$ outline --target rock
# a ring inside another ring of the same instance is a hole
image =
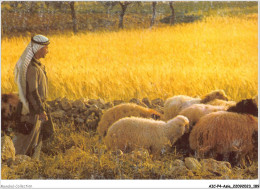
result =
[[[89,99],[87,103],[90,105],[95,105],[97,102],[97,100],[95,99]]]
[[[54,118],[63,118],[65,115],[65,111],[61,110],[57,110],[57,111],[51,113],[51,116]]]
[[[10,160],[14,161],[15,159],[15,149],[12,139],[8,136],[3,136],[1,139],[1,160],[4,161],[8,161]]]
[[[83,115],[87,117],[91,114],[91,111],[87,110],[83,112]]]
[[[147,107],[151,108],[151,103],[149,99],[147,98],[143,98],[142,101]]]
[[[16,155],[15,157],[15,161],[13,162],[15,166],[16,165],[20,164],[24,162],[31,161],[31,157],[30,157],[26,155]]]
[[[140,100],[136,98],[133,98],[129,100],[130,103],[134,103],[139,105],[141,102]]]
[[[104,106],[106,102],[104,100],[100,98],[99,97],[98,102]]]
[[[76,114],[77,115],[81,113],[80,109],[78,108],[73,107],[72,109],[66,112],[67,115],[72,114]]]
[[[83,100],[75,100],[72,104],[72,106],[82,111],[82,110],[86,110],[85,103],[84,104]]]
[[[78,99],[85,104],[87,104],[88,100],[88,99],[81,97],[83,98]]]
[[[84,123],[85,122],[84,119],[78,117],[74,120],[78,123]]]
[[[219,161],[209,158],[211,159],[202,159],[200,162],[202,166],[202,170],[205,170],[213,173],[216,174],[223,176],[229,175],[231,172],[231,164],[228,162],[223,161]]]
[[[185,164],[187,168],[195,172],[198,171],[200,171],[202,167],[202,166],[197,159],[189,157],[188,157],[186,158],[185,159]]]
[[[102,110],[100,109],[95,105],[94,105],[88,109],[90,115],[91,114],[94,112],[96,116],[97,115],[98,116],[102,114]]]
[[[162,99],[158,98],[154,99],[150,102],[154,105],[155,105],[163,107],[164,105],[164,101]]]
[[[86,123],[88,128],[91,129],[95,130],[97,128],[98,124],[98,119],[87,119]]]
[[[62,108],[62,109],[66,111],[66,110],[70,110],[72,108],[72,104],[71,103],[67,98],[63,98],[60,103]]]
[[[174,159],[173,165],[176,166],[185,166],[184,162],[182,160],[176,159],[175,161]]]
[[[187,169],[187,167],[185,167],[185,163],[181,160],[178,159],[174,160],[174,161],[171,167],[170,168],[169,174],[174,176],[175,177],[184,176],[182,175],[189,176],[193,176],[193,174],[191,170]]]
[[[134,103],[138,105],[142,106],[146,108],[149,107],[147,105],[138,99],[137,98],[133,98],[128,102],[130,103]]]
[[[106,108],[105,107],[104,103],[105,105],[105,103],[103,99],[97,99],[99,100],[94,99],[90,99],[89,101],[88,99],[88,104],[90,105],[94,105],[99,108],[102,109]]]
[[[114,106],[124,103],[124,101],[122,100],[114,100],[113,102]]]
[[[86,121],[87,127],[90,129],[94,129],[95,131],[96,127],[97,129],[98,123],[100,119],[99,120],[100,115],[99,113],[92,111],[94,112],[90,112],[92,113],[87,117]]]
[[[157,105],[152,105],[151,108],[162,114],[164,114],[164,108]]]
[[[61,102],[62,98],[60,97],[59,97],[54,100],[57,102]]]
[[[113,107],[113,104],[111,102],[107,102],[106,104],[105,102],[104,109],[108,109]]]

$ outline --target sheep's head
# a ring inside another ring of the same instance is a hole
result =
[[[225,90],[215,90],[217,91],[212,91],[212,92],[208,94],[203,97],[202,98],[201,103],[206,103],[211,101],[215,99],[225,100],[228,101],[228,99],[224,91]]]
[[[229,112],[233,112],[245,114],[250,114],[255,116],[258,117],[258,108],[256,104],[254,99],[246,99],[244,100],[243,100],[239,102],[234,106],[230,107],[227,111]]]
[[[184,133],[188,133],[189,131],[189,121],[187,117],[180,115],[176,116],[173,120],[174,120],[174,123],[178,129],[177,130],[182,136]]]
[[[18,96],[17,96],[13,94],[2,94],[1,97],[1,111],[2,119],[12,119],[12,118],[16,112],[18,106],[19,100]]]
[[[185,116],[179,115],[174,118],[170,120],[166,123],[167,127],[171,129],[166,131],[168,136],[170,140],[171,145],[172,145],[180,138],[186,133],[189,132],[189,120]]]

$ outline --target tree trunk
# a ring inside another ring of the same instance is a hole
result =
[[[47,8],[48,10],[50,6],[50,2],[46,1],[44,2]]]
[[[156,15],[156,6],[157,2],[152,2],[152,11],[153,9],[152,17],[150,25],[151,28],[154,24]]]
[[[175,22],[175,12],[173,6],[173,2],[168,3],[170,4],[170,9],[171,7],[172,14],[170,18],[170,23],[172,26]]]
[[[75,8],[75,3],[76,2],[72,1],[68,4],[70,4],[72,19],[73,23],[73,29],[74,33],[77,33],[78,32],[78,28],[76,15]]]
[[[125,13],[126,10],[128,5],[131,3],[129,2],[122,2],[124,3],[120,2],[118,3],[121,5],[122,11],[120,14],[119,23],[119,29],[123,29],[124,28],[123,24],[123,20]]]

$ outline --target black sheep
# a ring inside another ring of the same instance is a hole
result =
[[[234,106],[233,106],[226,110],[229,112],[233,112],[245,114],[250,114],[255,116],[258,117],[258,109],[257,105],[253,99],[247,99],[243,100],[239,102]]]

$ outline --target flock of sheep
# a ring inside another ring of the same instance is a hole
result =
[[[175,144],[177,149],[186,151],[188,155],[194,154],[197,158],[204,158],[209,157],[222,160],[229,161],[234,165],[239,165],[244,166],[246,157],[249,159],[257,156],[258,146],[258,97],[243,100],[237,103],[233,101],[229,101],[223,90],[218,90],[210,93],[201,98],[193,98],[188,96],[182,95],[175,96],[167,99],[164,104],[164,116],[154,110],[130,103],[122,104],[113,107],[107,110],[102,116],[97,128],[99,135],[103,137],[105,143],[109,150],[114,150],[119,149],[124,152],[128,152],[140,148],[145,148],[156,157]]]
[[[175,96],[167,99],[164,104],[164,113],[162,114],[152,109],[148,108],[132,103],[126,103],[115,106],[105,111],[98,124],[97,131],[99,135],[103,138],[106,145],[109,150],[120,150],[124,152],[129,152],[141,148],[145,148],[155,157],[161,156],[161,154],[174,148],[185,156],[194,156],[198,158],[213,158],[219,160],[229,161],[233,165],[238,165],[245,166],[245,158],[249,161],[257,159],[258,151],[258,96],[251,99],[246,99],[239,102],[229,101],[223,90],[216,90],[200,98],[195,98],[183,95]],[[19,102],[18,95],[12,94],[2,94],[2,120],[12,117],[12,112],[16,112]]]

